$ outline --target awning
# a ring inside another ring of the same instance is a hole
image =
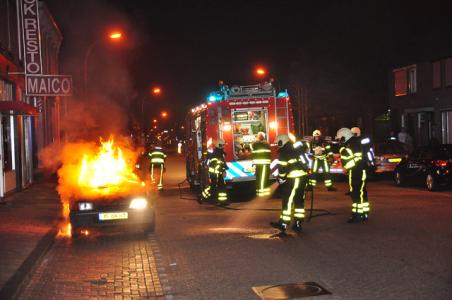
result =
[[[37,108],[31,105],[21,101],[0,101],[0,113],[4,114],[17,115],[26,115],[35,116],[39,115],[39,112]]]

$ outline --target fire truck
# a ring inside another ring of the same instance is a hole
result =
[[[228,168],[225,178],[227,185],[237,182],[255,181],[254,170],[251,157],[251,144],[256,141],[257,132],[264,132],[272,150],[272,159],[277,158],[277,146],[273,143],[277,135],[291,133],[294,129],[294,124],[290,98],[286,90],[278,93],[271,82],[266,82],[254,85],[240,86],[235,85],[230,87],[220,82],[220,90],[208,94],[207,101],[189,111],[186,121],[187,138],[186,143],[186,175],[191,187],[202,185],[207,182],[208,178],[207,168],[204,164],[208,148],[215,146],[215,142],[220,138],[225,141],[226,160]]]

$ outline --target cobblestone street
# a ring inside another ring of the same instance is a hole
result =
[[[38,268],[29,284],[21,295],[20,299],[110,299],[114,298],[127,299],[141,299],[146,298],[163,299],[163,292],[158,273],[157,263],[159,259],[158,249],[152,235],[145,237],[141,235],[110,235],[99,237],[92,237],[74,242],[67,239],[59,239]]]

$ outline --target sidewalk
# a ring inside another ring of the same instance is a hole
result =
[[[33,267],[35,262],[48,250],[53,241],[56,231],[55,225],[60,215],[61,208],[58,195],[55,189],[56,184],[51,181],[47,181],[40,183],[36,183],[24,191],[16,193],[4,199],[0,206],[0,299],[6,299],[11,298],[27,275]]]

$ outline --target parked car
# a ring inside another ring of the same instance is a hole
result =
[[[396,167],[408,153],[408,150],[406,145],[400,142],[393,140],[388,140],[383,142],[375,143],[374,147],[375,159],[375,173],[381,173],[394,172]]]
[[[394,174],[394,178],[396,185],[401,186],[408,184],[424,184],[429,191],[434,191],[440,186],[452,184],[452,144],[448,144],[446,145],[442,145],[421,147],[415,150],[413,154],[402,160],[399,165],[395,168]]]

